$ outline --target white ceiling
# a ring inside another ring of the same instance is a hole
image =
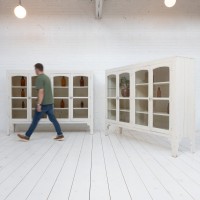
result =
[[[104,17],[112,15],[118,17],[128,17],[138,15],[146,15],[150,14],[155,16],[160,14],[167,15],[178,15],[182,16],[193,15],[200,15],[200,0],[177,0],[176,5],[172,8],[166,8],[164,5],[164,0],[22,0],[22,3],[27,10],[29,15],[48,15],[49,13],[57,15],[61,14],[65,14],[83,15],[86,13],[90,12],[92,17],[94,17],[95,11],[95,1],[99,2],[104,1],[103,6],[103,15]],[[0,15],[11,15],[13,12],[13,8],[18,4],[18,0],[0,0]]]

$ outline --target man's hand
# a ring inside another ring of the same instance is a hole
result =
[[[37,108],[37,112],[41,112],[42,110],[41,104],[40,106],[38,103]]]

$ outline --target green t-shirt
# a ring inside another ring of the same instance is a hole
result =
[[[36,88],[37,90],[42,89],[44,89],[44,98],[42,104],[43,105],[47,105],[52,104],[54,103],[53,98],[51,83],[51,82],[48,76],[44,74],[40,74],[36,79]]]

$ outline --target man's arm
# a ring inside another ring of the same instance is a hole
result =
[[[38,92],[38,97],[37,110],[39,112],[41,112],[41,105],[43,101],[44,97],[44,89],[39,89]]]

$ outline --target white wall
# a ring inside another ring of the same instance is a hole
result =
[[[0,103],[1,107],[0,118],[1,118],[0,127],[1,132],[5,131],[7,126],[6,121],[7,112],[6,107],[6,79],[5,75],[7,69],[33,69],[33,65],[37,62],[43,62],[47,70],[54,69],[90,69],[94,70],[95,76],[95,116],[95,129],[102,129],[104,125],[104,70],[113,67],[127,65],[145,61],[163,58],[177,55],[193,57],[197,60],[196,76],[197,128],[200,129],[200,96],[200,11],[200,0],[193,0],[192,2],[185,0],[178,1],[177,5],[171,9],[167,9],[163,4],[163,0],[142,0],[138,1],[130,0],[106,0],[104,4],[103,19],[99,21],[94,19],[94,2],[89,0],[35,0],[37,1],[29,0],[23,1],[24,5],[27,9],[28,15],[26,19],[20,20],[13,15],[13,9],[18,1],[10,1],[0,0]]]

